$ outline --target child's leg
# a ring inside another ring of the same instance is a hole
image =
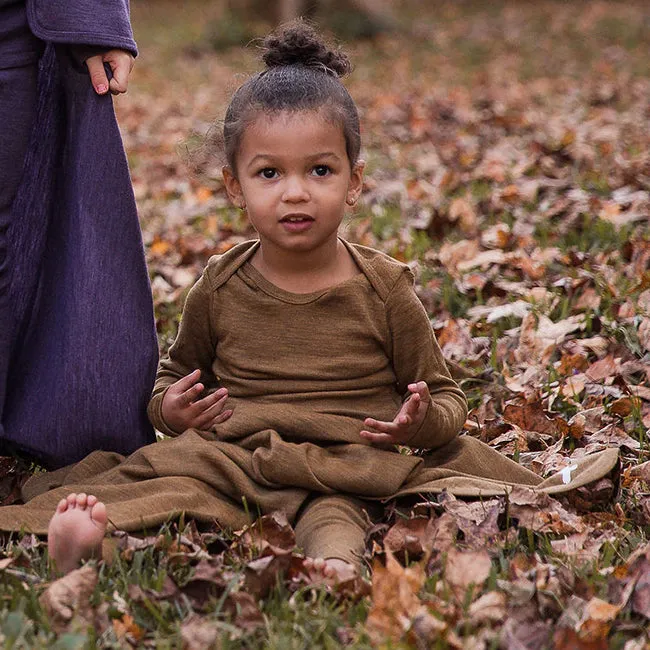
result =
[[[69,495],[60,501],[50,523],[48,531],[48,552],[56,570],[62,573],[67,573],[77,568],[82,560],[94,557],[101,558],[102,543],[106,529],[107,519],[106,507],[94,496],[82,493]]]
[[[306,556],[313,559],[334,560],[359,568],[361,564],[361,558],[364,552],[366,531],[368,526],[368,516],[365,511],[374,516],[377,505],[352,497],[338,495],[334,496],[319,496],[310,501],[299,515],[295,529],[297,546],[303,549]]]

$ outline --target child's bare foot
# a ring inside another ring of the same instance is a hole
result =
[[[312,579],[316,581],[323,580],[329,582],[339,583],[356,578],[359,574],[356,566],[343,560],[336,558],[322,559],[324,558],[305,558],[304,563],[304,567]]]
[[[56,570],[65,574],[79,567],[80,561],[94,557],[101,557],[101,547],[107,524],[107,514],[105,505],[97,500],[95,496],[82,493],[76,494],[72,493],[60,501],[49,525],[48,532],[48,549],[50,557],[54,562]]]

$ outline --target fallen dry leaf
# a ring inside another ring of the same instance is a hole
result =
[[[584,439],[586,443],[592,444],[601,448],[614,447],[626,447],[632,450],[636,450],[640,448],[640,442],[630,436],[621,428],[614,424],[610,424],[596,432],[591,434],[585,435]]]
[[[470,606],[468,612],[470,622],[475,625],[479,625],[488,622],[499,622],[505,620],[507,600],[506,596],[503,592],[491,591],[476,599]]]
[[[280,511],[276,511],[260,518],[242,531],[236,533],[238,545],[244,550],[252,549],[257,554],[261,554],[268,545],[280,550],[292,550],[295,546],[295,534],[287,519],[286,514]]]
[[[124,614],[120,619],[113,619],[112,622],[113,629],[118,640],[125,641],[133,645],[137,644],[144,636],[144,630],[136,624],[132,616],[128,614]]]
[[[503,419],[525,430],[543,433],[553,436],[554,438],[567,432],[569,426],[564,419],[558,416],[551,418],[545,413],[540,399],[533,401],[521,404],[516,404],[511,402],[506,405],[503,411]]]
[[[237,628],[246,632],[250,632],[265,625],[265,620],[263,615],[259,608],[255,599],[252,595],[243,591],[230,592],[223,606],[231,615],[234,624]]]
[[[468,309],[467,313],[470,318],[476,319],[485,318],[488,323],[494,323],[504,318],[513,317],[522,318],[526,316],[532,307],[531,304],[521,300],[518,300],[504,305],[490,306],[478,306]]]
[[[600,550],[603,544],[608,541],[611,542],[615,541],[615,537],[610,540],[605,533],[593,539],[591,530],[586,529],[582,532],[573,534],[558,540],[551,540],[551,546],[555,552],[572,558],[578,565],[592,562],[598,559]]]
[[[591,381],[597,382],[612,377],[618,373],[619,365],[611,354],[596,362],[592,363],[586,371],[586,374]]]
[[[417,616],[429,615],[418,594],[424,583],[425,573],[422,564],[415,564],[404,569],[389,551],[386,555],[386,566],[374,563],[372,580],[372,603],[366,623],[367,631],[374,643],[381,645],[387,638],[397,644],[411,628]]]
[[[647,619],[650,619],[650,543],[631,554],[624,564],[616,568],[609,581],[608,588],[609,599],[621,608],[629,604],[630,608]]]
[[[461,551],[451,547],[447,553],[443,576],[446,582],[451,588],[458,602],[466,602],[468,589],[472,588],[472,594],[468,597],[471,603],[476,592],[480,590],[490,574],[491,568],[491,560],[487,551]]]
[[[458,532],[458,526],[453,516],[448,513],[444,513],[433,522],[431,542],[432,549],[440,552],[444,552],[451,548],[455,545],[456,539]]]
[[[452,495],[448,495],[442,502],[443,507],[448,514],[452,516],[458,528],[463,534],[465,546],[473,550],[484,548],[489,543],[498,537],[500,532],[499,523],[499,518],[505,510],[505,499],[502,498],[468,502],[453,498],[448,498]]]
[[[502,647],[506,650],[540,650],[547,647],[552,633],[552,625],[546,622],[526,620],[522,621],[512,618],[508,618],[505,623],[502,630]]]
[[[574,595],[570,600],[558,623],[554,637],[555,647],[564,650],[569,650],[574,648],[578,650],[606,650],[609,646],[608,637],[612,623],[620,610],[619,606],[612,605],[598,598],[592,598],[588,602]]]
[[[428,551],[432,550],[433,532],[435,524],[429,517],[413,517],[408,519],[401,518],[389,529],[384,538],[384,547],[397,557],[406,560],[418,560]]]
[[[581,518],[565,509],[560,502],[546,494],[523,487],[515,487],[509,494],[508,500],[509,504],[508,509],[509,516],[518,521],[520,527],[529,529],[535,532],[565,534],[578,533],[584,531],[585,525]]]
[[[183,645],[183,650],[210,650],[220,647],[219,640],[221,632],[220,628],[214,621],[210,621],[195,615],[182,624],[181,629],[181,637]]]
[[[247,563],[245,568],[244,589],[256,598],[264,598],[270,591],[273,587],[279,583],[282,575],[286,573],[291,566],[293,560],[290,550],[285,552],[269,553],[269,554]],[[302,559],[296,559],[297,563],[302,567]]]
[[[172,589],[168,597],[175,598],[179,592],[188,598],[195,610],[201,611],[207,608],[212,600],[221,596],[227,591],[232,590],[240,581],[240,577],[224,566],[223,559],[220,555],[201,560],[196,566],[193,573],[182,586],[178,586],[178,592]]]
[[[38,599],[50,622],[53,630],[60,634],[75,629],[82,629],[95,626],[95,610],[91,604],[90,599],[97,585],[98,577],[97,571],[93,565],[88,564],[71,572],[52,583]]]
[[[631,397],[624,397],[612,402],[609,406],[610,413],[617,415],[623,418],[627,417],[636,410],[641,409],[641,401],[639,398]]]
[[[650,460],[635,466],[632,466],[626,470],[626,474],[631,478],[639,479],[649,484],[650,484]]]

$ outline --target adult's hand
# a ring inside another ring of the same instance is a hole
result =
[[[129,76],[134,64],[134,58],[132,54],[124,50],[117,49],[113,49],[85,59],[92,85],[98,95],[106,94],[109,90],[114,95],[116,95],[127,92],[128,82]],[[109,83],[104,67],[104,63],[108,63],[113,73],[113,76]]]

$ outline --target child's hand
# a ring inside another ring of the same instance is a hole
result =
[[[214,425],[226,421],[233,413],[232,409],[224,409],[224,405],[229,393],[225,388],[220,388],[202,399],[198,399],[204,389],[204,385],[198,381],[201,375],[200,370],[196,370],[172,384],[165,393],[162,404],[162,415],[165,422],[170,428],[180,433],[190,428],[208,430]]]
[[[128,82],[129,76],[134,64],[134,58],[132,54],[124,50],[112,49],[97,55],[91,56],[85,60],[91,82],[96,93],[100,95],[106,94],[109,90],[114,95],[127,92]],[[104,67],[104,63],[108,63],[112,71],[112,78],[109,83]]]
[[[430,394],[426,382],[420,381],[407,386],[412,395],[404,403],[392,422],[384,422],[370,418],[364,419],[364,425],[369,428],[360,432],[361,437],[378,444],[405,444],[413,437],[424,419],[430,400]]]

